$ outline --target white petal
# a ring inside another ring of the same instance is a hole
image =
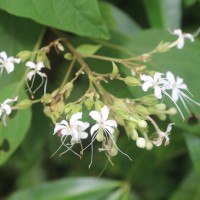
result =
[[[172,125],[174,125],[174,123],[170,123],[167,128],[166,133],[170,133],[172,129]]]
[[[106,129],[112,136],[114,132],[114,129],[113,128],[109,126],[105,126],[104,129]]]
[[[6,62],[5,64],[5,68],[7,72],[7,73],[11,73],[14,69],[14,64],[11,62]]]
[[[80,134],[80,138],[82,139],[86,139],[88,137],[88,133],[86,132],[80,132],[82,133],[78,133]]]
[[[77,142],[79,141],[79,135],[78,131],[74,128],[72,130],[72,134],[71,135],[73,140]]]
[[[7,60],[7,61],[15,63],[20,63],[21,59],[12,57],[9,57]]]
[[[44,65],[43,62],[38,62],[36,65],[37,70],[40,71],[43,67],[44,69]]]
[[[149,88],[149,87],[153,86],[153,83],[148,81],[146,82],[144,82],[142,86],[142,90],[146,92]]]
[[[103,123],[108,126],[117,127],[117,124],[115,120],[108,120]]]
[[[148,76],[146,75],[140,75],[140,79],[143,81],[144,81],[148,80]]]
[[[35,69],[36,67],[35,63],[34,63],[30,61],[29,60],[26,64],[26,66],[32,69]]]
[[[187,34],[189,33],[183,35],[185,36],[183,37],[187,38],[192,42],[194,42],[194,36],[191,34]]]
[[[162,97],[162,91],[160,87],[155,87],[154,90],[154,94],[156,98],[161,99]]]
[[[37,74],[42,77],[47,77],[45,73],[39,72],[37,70]]]
[[[177,44],[177,48],[180,49],[182,49],[184,45],[184,38],[183,37],[179,37]]]
[[[34,71],[30,71],[27,75],[28,80],[30,81],[35,74],[36,72],[33,70]]]
[[[106,121],[108,118],[109,113],[109,109],[105,104],[101,110],[102,121]]]
[[[182,30],[181,29],[177,29],[173,31],[174,36],[175,35],[182,36],[183,34],[182,35]]]
[[[5,104],[6,104],[17,101],[18,97],[17,95],[14,99],[7,99],[2,103]]]
[[[96,124],[92,126],[90,132],[90,133],[92,137],[94,133],[99,129],[100,125],[98,124]]]
[[[154,82],[158,82],[162,75],[161,73],[157,72],[154,74]]]
[[[4,106],[3,104],[3,108],[5,111],[7,116],[8,115],[11,113],[11,107],[9,105],[5,104]]]
[[[172,84],[176,83],[175,82],[174,74],[171,72],[169,71],[166,73],[166,77],[168,81]]]
[[[98,122],[101,122],[101,116],[99,112],[95,111],[91,111],[89,114],[92,118]]]
[[[82,112],[78,112],[78,113],[73,114],[70,119],[70,125],[72,125],[73,126],[76,121],[82,118]]]
[[[173,90],[172,91],[172,97],[173,101],[177,102],[179,98],[179,91],[175,89]]]
[[[0,52],[0,57],[2,57],[4,61],[7,60],[7,56],[6,52],[2,51],[4,52]]]

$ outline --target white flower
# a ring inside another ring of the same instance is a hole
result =
[[[60,123],[56,123],[54,131],[54,135],[55,134],[58,132],[60,132],[61,136],[61,141],[63,141],[63,138],[66,138],[66,136],[71,136],[71,144],[78,143],[79,143],[81,139],[84,139],[88,137],[88,134],[84,131],[89,127],[89,123],[78,120],[82,118],[82,112],[79,112],[72,115],[69,121],[69,124],[66,120],[62,120]]]
[[[174,125],[174,123],[170,123],[167,128],[166,132],[160,131],[162,130],[157,130],[158,138],[157,138],[151,142],[155,145],[158,146],[160,146],[161,145],[164,139],[165,139],[165,146],[169,144],[169,139],[170,141],[169,136],[170,134],[172,129],[172,125]]]
[[[182,33],[182,30],[181,29],[177,29],[172,32],[173,35],[177,35],[178,37],[178,38],[175,42],[176,45],[178,49],[182,49],[184,46],[185,39],[187,38],[192,42],[194,42],[194,36],[192,34],[186,33]]]
[[[21,60],[19,58],[9,57],[7,56],[6,52],[2,51],[4,52],[0,52],[0,76],[2,73],[4,68],[5,68],[8,74],[12,72],[13,70],[14,72],[14,63],[18,63],[16,64],[20,63]]]
[[[172,94],[170,95],[167,93],[166,93],[171,99],[174,102],[182,116],[184,118],[182,113],[180,109],[176,103],[179,99],[180,99],[183,104],[183,105],[189,114],[190,114],[189,110],[185,102],[186,101],[190,103],[193,103],[199,106],[200,106],[200,104],[192,99],[186,94],[183,92],[184,90],[190,94],[191,95],[192,95],[189,91],[186,84],[183,83],[183,79],[179,77],[175,78],[172,72],[167,72],[166,74],[166,78],[169,84],[169,88],[172,92]]]
[[[0,103],[0,117],[4,125],[6,126],[6,117],[11,114],[11,110],[12,111],[10,104],[9,106],[9,103],[17,101],[18,97],[13,98],[15,99],[7,99],[2,103]]]
[[[140,148],[142,148],[142,149],[146,147],[146,140],[142,137],[138,137],[136,141],[136,145]]]
[[[144,82],[142,86],[143,91],[145,91],[145,92],[151,87],[155,88],[154,89],[154,94],[156,98],[161,99],[162,97],[162,90],[165,89],[165,85],[166,85],[165,81],[162,77],[162,73],[157,72],[155,73],[153,79],[151,76],[147,75],[141,75],[140,78]]]
[[[117,127],[117,124],[115,120],[108,120],[109,110],[109,108],[105,105],[101,110],[100,112],[94,111],[92,111],[88,114],[97,122],[96,124],[92,126],[91,131],[90,130],[91,136],[93,136],[95,132],[96,134],[94,135],[97,135],[99,131],[104,130],[102,131],[109,135],[109,138],[110,136],[112,140],[113,139],[114,129],[115,128]]]
[[[91,130],[90,131],[92,137],[92,141],[91,143],[92,147],[91,162],[89,166],[89,169],[92,163],[93,147],[93,143],[96,138],[97,138],[97,140],[101,141],[105,144],[107,143],[108,145],[111,141],[112,142],[116,149],[120,152],[125,155],[131,160],[132,160],[129,156],[120,150],[117,146],[115,142],[115,139],[114,134],[115,130],[114,130],[117,126],[117,124],[115,120],[108,120],[109,112],[109,108],[105,105],[104,105],[101,110],[100,112],[96,111],[92,111],[88,114],[96,121],[96,124],[92,126]],[[112,150],[110,149],[104,149],[107,151]],[[111,139],[109,142],[109,138]]]
[[[44,78],[46,79],[44,89],[44,94],[46,94],[46,92],[47,78],[46,74],[41,72],[42,68],[46,68],[45,67],[43,62],[40,62],[36,63],[36,64],[30,61],[29,60],[26,64],[26,66],[30,68],[31,69],[33,69],[27,74],[27,78],[30,82],[32,79],[32,84],[30,85],[33,85],[34,79],[37,73],[42,79],[42,83],[39,86],[33,93],[35,93],[37,89],[39,89],[42,84],[43,84]],[[31,90],[31,87],[30,89],[28,85],[29,91]]]

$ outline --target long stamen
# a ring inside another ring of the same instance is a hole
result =
[[[107,129],[103,130],[108,134],[112,141],[115,146],[119,152],[126,156],[132,161],[132,160],[127,154],[120,150],[113,139],[112,135],[110,133]]]

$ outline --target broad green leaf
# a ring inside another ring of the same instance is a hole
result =
[[[63,179],[51,182],[45,183],[40,184],[33,188],[28,189],[23,191],[19,191],[15,193],[8,198],[8,200],[28,200],[26,199],[32,200],[36,200],[34,199],[41,200],[80,200],[84,199],[91,200],[99,200],[106,199],[106,196],[115,189],[119,187],[121,183],[117,181],[103,179],[91,178],[70,178],[66,179]]]
[[[14,15],[32,19],[37,22],[41,24],[62,30],[74,33],[78,35],[98,38],[105,39],[109,39],[109,34],[106,27],[102,21],[97,2],[96,0],[83,0],[79,1],[69,0],[58,0],[60,1],[52,0],[28,0],[30,1],[24,0],[17,0],[17,4],[15,0],[11,0],[3,1],[5,0],[0,0],[0,8]]]
[[[76,48],[76,50],[79,54],[88,56],[91,55],[95,54],[101,47],[101,45],[84,44],[79,46]]]
[[[183,181],[179,188],[177,189],[170,199],[171,200],[189,200],[187,199],[194,200],[199,200],[200,194],[200,179],[198,175],[193,171],[189,173]]]
[[[200,103],[199,82],[200,67],[198,67],[200,62],[199,52],[200,44],[197,40],[193,43],[186,41],[184,48],[180,50],[176,48],[164,53],[155,54],[150,61],[144,64],[148,66],[148,69],[159,71],[165,73],[169,71],[173,72],[176,76],[183,78],[193,96],[192,98]],[[152,50],[162,41],[167,42],[171,41],[175,41],[177,38],[164,31],[153,30],[149,30],[137,35],[130,40],[128,42],[126,46],[139,54],[142,53],[146,53]],[[195,132],[199,131],[200,125],[200,106],[187,104],[189,109],[194,115],[196,117],[190,118],[185,109],[181,101],[178,101],[178,104],[183,112],[186,120],[183,120],[179,113],[170,118],[175,122],[176,126],[187,130],[191,132]],[[145,94],[140,87],[136,88],[131,88],[133,95],[141,96]],[[176,107],[167,97],[164,97],[164,101],[171,107]],[[125,68],[120,68],[125,74],[130,75]]]
[[[0,26],[0,51],[4,51],[8,54],[9,58],[11,56],[15,56],[18,52],[27,49],[25,50],[30,50],[32,51],[34,47],[39,35],[41,31],[41,26],[38,25],[30,20],[24,19],[10,15],[5,12],[1,10],[0,11],[0,17],[1,21]],[[13,82],[18,82],[22,77],[23,76],[26,69],[24,63],[20,63],[22,64],[16,64],[15,67],[15,71],[10,74],[6,74],[8,73],[4,70],[2,75],[0,77],[0,88],[2,88]]]
[[[194,166],[194,168],[199,175],[200,175],[200,136],[195,135],[191,134],[185,134],[185,140],[188,147],[188,148],[190,155],[191,158]]]
[[[181,0],[156,0],[158,1],[150,0],[143,0],[143,1],[147,14],[150,24],[153,28],[168,28],[172,29],[180,27],[181,19]]]
[[[141,29],[139,25],[129,16],[122,10],[121,10],[115,6],[107,2],[99,2],[100,10],[102,14],[102,16],[105,22],[109,28],[110,29],[114,30],[126,35],[130,36],[140,31]]]
[[[12,154],[20,144],[22,141],[30,125],[31,116],[31,112],[30,107],[29,109],[21,110],[16,111],[16,114],[12,114],[8,117],[7,122],[7,126],[4,126],[1,121],[0,124],[0,146],[5,140],[7,144],[7,149],[1,148],[0,153],[0,165],[2,165]],[[9,98],[13,98],[17,95],[19,100],[27,98],[26,92],[22,91],[19,94],[16,94],[16,88],[18,87],[18,83],[16,83],[8,86],[1,90],[0,91],[0,102],[2,102],[6,99]]]

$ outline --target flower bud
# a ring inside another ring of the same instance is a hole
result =
[[[55,124],[60,117],[60,116],[58,112],[52,112],[50,116],[54,124]]]
[[[23,100],[17,103],[15,107],[18,109],[24,109],[28,108],[32,105],[32,101],[28,99],[24,99],[26,100]]]
[[[148,116],[150,114],[146,107],[145,107],[141,105],[138,105],[134,107],[135,110],[139,115],[144,116]]]
[[[95,105],[95,110],[100,111],[101,109],[104,105],[102,101],[98,100],[96,102],[95,100],[94,107]]]
[[[157,104],[158,102],[158,101],[154,95],[148,95],[141,98],[141,103],[147,106],[153,106]]]
[[[82,110],[82,106],[79,104],[75,104],[72,108],[72,113],[75,113],[83,111]]]
[[[18,57],[24,62],[27,60],[29,60],[30,56],[31,58],[32,52],[28,51],[22,51],[18,53],[17,56]]]
[[[139,86],[141,84],[139,80],[133,77],[129,76],[128,76],[122,80],[129,86]]]
[[[116,156],[118,153],[118,149],[116,147],[112,147],[109,152],[109,155],[112,156]]]
[[[91,98],[87,98],[84,102],[84,103],[88,110],[91,110],[92,106],[93,106],[94,102],[95,101],[91,100]]]
[[[60,51],[64,51],[64,47],[60,42],[56,42],[56,46]]]
[[[73,59],[73,55],[70,53],[65,53],[64,56],[65,59],[71,61]]]
[[[131,139],[136,140],[138,139],[138,133],[136,129],[135,128],[132,132],[131,137]]]
[[[139,137],[138,139],[137,137],[136,144],[138,147],[143,149],[143,147],[144,149],[146,145],[146,141],[143,137]]]
[[[166,105],[163,103],[159,103],[161,104],[157,104],[156,107],[158,109],[163,111],[166,110]]]
[[[96,137],[96,138],[98,142],[102,142],[104,138],[103,132],[104,131],[100,130]]]
[[[147,150],[151,150],[153,147],[153,146],[152,142],[148,141],[146,143],[146,148]]]
[[[46,94],[42,96],[41,101],[42,103],[47,104],[51,103],[52,99],[52,95],[50,94]]]
[[[166,112],[170,115],[175,115],[177,112],[176,108],[171,108]]]
[[[141,128],[146,128],[147,126],[147,122],[145,120],[141,120],[137,122],[137,125]]]

